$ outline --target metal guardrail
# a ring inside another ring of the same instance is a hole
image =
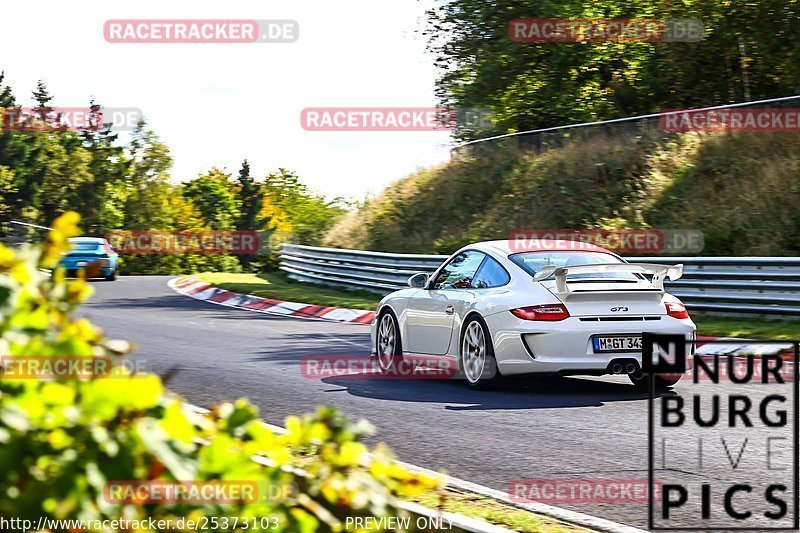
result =
[[[407,278],[418,272],[432,273],[447,257],[437,255],[397,254],[365,251],[314,247],[286,244],[281,244],[280,269],[286,272],[291,278],[307,282],[336,285],[359,289],[368,290],[385,294],[406,286]]]
[[[629,257],[628,261],[667,264],[684,264],[684,276],[680,279],[666,284],[670,293],[680,298],[691,310],[736,313],[800,316],[800,257]],[[399,254],[281,244],[280,269],[296,280],[306,282],[365,290],[385,294],[407,286],[408,277],[419,272],[432,273],[448,256],[436,255]]]
[[[9,220],[6,229],[0,225],[0,243],[13,247],[18,247],[30,241],[31,234],[36,230],[50,230],[53,228],[14,220]]]
[[[561,146],[575,135],[584,140],[597,135],[613,136],[618,135],[633,135],[648,136],[656,133],[665,134],[660,125],[660,121],[666,115],[715,111],[753,106],[780,107],[790,103],[800,101],[800,94],[783,97],[743,102],[700,108],[677,110],[592,122],[579,123],[504,134],[471,140],[454,146],[451,150],[451,154],[469,154],[480,155],[486,151],[503,147],[508,147],[518,150],[540,153],[548,149]]]

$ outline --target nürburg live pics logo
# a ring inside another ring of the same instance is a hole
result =
[[[650,381],[649,410],[649,527],[651,531],[713,531],[798,530],[798,341],[759,341],[758,346],[744,347],[740,341],[718,340],[707,342],[699,349],[681,335],[643,334],[642,369]],[[653,386],[659,374],[686,373],[678,385],[665,391]],[[657,482],[661,488],[661,497],[654,501],[652,487]]]

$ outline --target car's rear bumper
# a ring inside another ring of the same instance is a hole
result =
[[[485,318],[494,342],[495,357],[501,373],[507,376],[530,374],[605,374],[613,360],[635,360],[637,365],[641,365],[641,351],[624,351],[595,353],[592,338],[598,335],[640,335],[644,332],[684,335],[689,341],[693,339],[696,325],[689,319],[680,320],[664,315],[657,320],[639,321],[616,321],[610,322],[582,321],[577,316],[556,322],[537,322],[518,319],[509,313],[501,313]],[[686,353],[691,354],[691,347]]]
[[[112,263],[108,267],[100,266],[100,261],[94,261],[79,267],[73,263],[60,263],[56,268],[66,270],[66,277],[78,277],[78,273],[83,270],[86,278],[110,277],[115,271],[115,267]]]

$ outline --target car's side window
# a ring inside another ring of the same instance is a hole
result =
[[[473,279],[472,284],[472,288],[491,288],[500,287],[507,284],[510,280],[510,276],[507,271],[503,268],[501,264],[494,259],[487,256],[480,266]]]
[[[435,289],[464,289],[472,287],[472,281],[478,268],[485,257],[485,254],[475,251],[465,251],[452,258],[450,262],[444,266],[437,276],[432,288]]]

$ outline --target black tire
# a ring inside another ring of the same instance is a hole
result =
[[[503,378],[498,369],[494,353],[491,336],[484,320],[478,314],[472,314],[465,322],[459,343],[459,366],[463,378],[471,388],[478,390],[488,390],[500,386],[503,382]],[[478,341],[472,335],[479,330],[482,336],[484,357],[476,359],[474,350],[477,346],[467,346],[473,344],[473,340]],[[467,358],[473,361],[472,365],[468,363]]]
[[[385,374],[394,373],[398,370],[398,366],[403,358],[402,341],[399,328],[399,324],[395,315],[390,309],[386,309],[379,314],[376,338],[375,355],[380,371]],[[385,323],[390,324],[393,332],[393,340],[390,347],[386,342],[386,339],[382,339],[383,329]]]
[[[112,271],[113,272],[109,275],[104,277],[105,280],[108,281],[115,281],[117,276],[116,275],[116,269]]]
[[[656,390],[664,390],[675,385],[681,379],[682,375],[656,375],[654,379]],[[629,375],[629,378],[632,384],[639,390],[644,391],[648,391],[650,381],[649,376],[640,373],[639,376]]]

